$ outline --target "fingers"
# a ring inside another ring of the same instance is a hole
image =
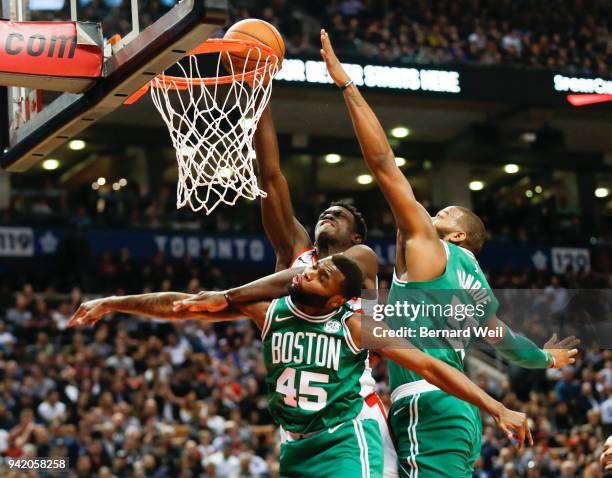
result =
[[[72,327],[76,325],[80,322],[80,318],[85,314],[85,309],[81,306],[75,313],[68,322],[67,327]]]
[[[548,349],[551,348],[556,345],[555,344],[557,340],[557,335],[555,332],[552,337],[544,344],[544,349]]]
[[[500,429],[505,433],[507,438],[510,440],[511,440],[515,437],[514,436],[511,430],[502,422],[499,425]]]
[[[525,425],[528,442],[530,446],[534,446],[534,442],[530,428],[527,420],[525,420]]]
[[[191,303],[188,303],[189,299],[184,299],[186,300],[177,301],[173,302],[173,304],[172,308],[173,312],[180,312],[188,309],[190,304]]]
[[[193,302],[188,305],[187,310],[191,312],[201,312],[205,311],[212,312],[216,311],[215,309],[219,310],[218,308],[204,303]]]
[[[77,325],[93,325],[101,319],[101,314],[97,315],[93,311],[87,311],[84,309],[80,309],[70,320],[67,327],[79,326]]]
[[[525,420],[521,423],[521,427],[517,427],[517,438],[516,436],[518,450],[521,450],[524,446],[526,434],[526,420]]]
[[[569,336],[562,340],[558,343],[559,348],[569,348],[577,346],[580,342],[581,341],[574,336]]]
[[[225,309],[227,306],[227,304],[212,305],[213,304],[208,303],[203,300],[199,301],[196,299],[186,299],[181,301],[177,301],[173,303],[173,312],[182,312],[186,311],[193,312],[218,312]]]

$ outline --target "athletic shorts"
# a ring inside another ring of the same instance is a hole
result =
[[[357,419],[374,419],[378,423],[382,438],[383,454],[383,478],[398,478],[398,468],[397,455],[390,431],[387,414],[384,405],[377,394],[373,393],[365,398],[364,405]]]
[[[382,440],[378,424],[374,419],[354,419],[342,423],[333,427],[302,438],[283,442],[280,449],[280,477],[285,478],[382,478],[383,462]]]
[[[389,415],[390,426],[396,442],[398,457],[398,470],[400,478],[471,478],[475,462],[480,454],[482,435],[482,424],[478,408],[440,390],[434,390],[402,397],[393,402]]]

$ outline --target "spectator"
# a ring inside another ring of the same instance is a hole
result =
[[[612,435],[608,436],[603,446],[603,450],[600,457],[600,461],[604,477],[602,478],[608,478],[612,477]]]
[[[37,410],[40,417],[47,423],[57,420],[63,421],[66,416],[66,405],[59,400],[59,394],[57,390],[53,389],[48,392],[46,400],[40,404]]]

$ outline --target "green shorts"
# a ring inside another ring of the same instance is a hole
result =
[[[382,439],[378,423],[372,419],[358,420],[354,419],[342,423],[335,427],[317,433],[302,439],[282,443],[280,451],[280,477],[287,478],[382,478],[383,464],[383,458]]]
[[[396,441],[398,457],[398,470],[400,478],[471,478],[475,461],[480,454],[482,435],[482,424],[478,408],[440,390],[435,390],[399,398],[393,403],[389,415],[390,426]]]

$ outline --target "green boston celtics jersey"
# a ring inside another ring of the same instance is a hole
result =
[[[268,403],[270,411],[276,422],[287,430],[298,433],[307,433],[328,428],[356,417],[363,407],[363,398],[361,394],[361,378],[367,365],[367,351],[357,349],[344,322],[355,312],[345,307],[324,316],[310,316],[298,309],[288,296],[273,301],[268,309],[262,333],[264,358],[267,371]]]
[[[447,264],[444,274],[432,281],[420,282],[404,282],[394,276],[388,299],[388,304],[401,304],[387,320],[389,327],[396,330],[403,330],[404,334],[416,347],[462,371],[465,353],[473,341],[483,336],[484,331],[482,327],[497,310],[498,303],[475,257],[470,251],[450,243],[444,242],[447,255]],[[401,385],[423,379],[420,376],[389,361],[388,367],[391,391]]]

